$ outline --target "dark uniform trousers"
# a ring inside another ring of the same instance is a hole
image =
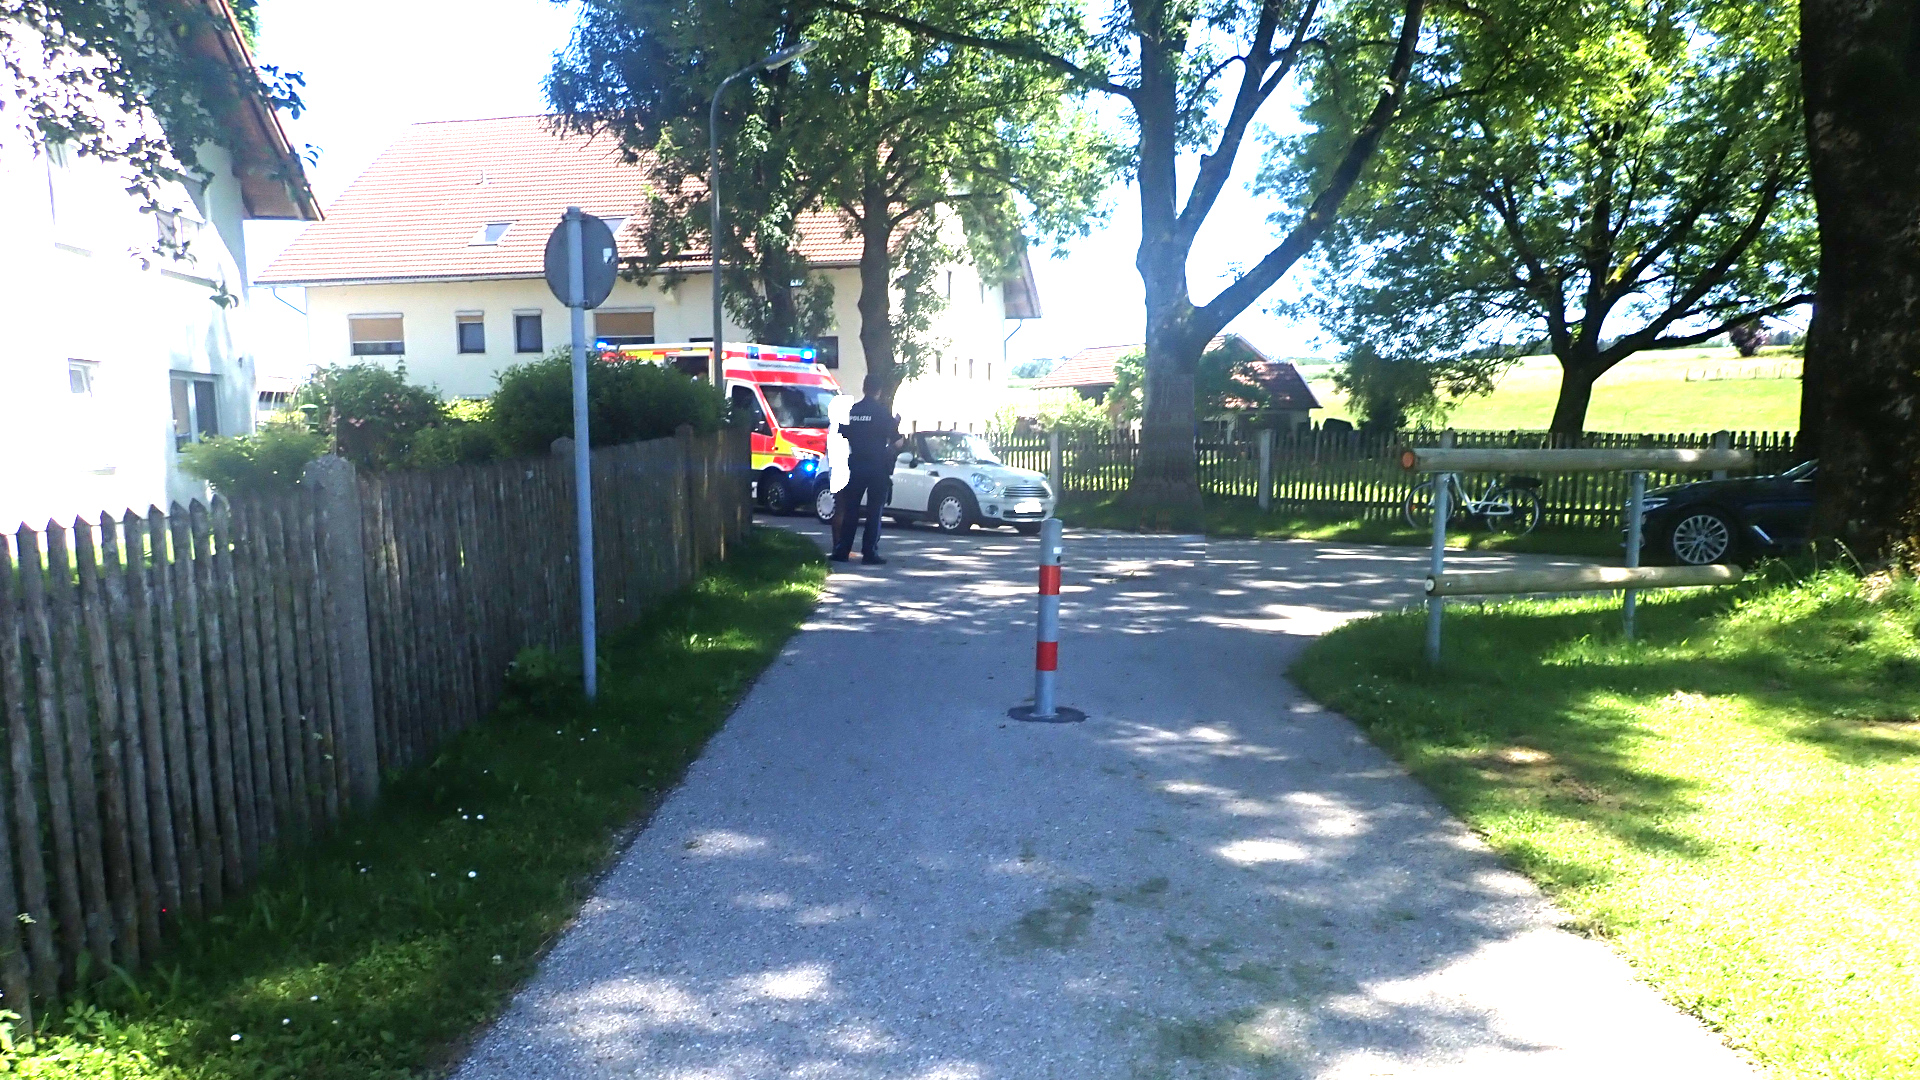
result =
[[[890,495],[891,474],[856,469],[852,471],[848,485],[836,494],[838,534],[835,539],[834,554],[838,559],[850,556],[855,532],[862,524],[861,503],[865,499],[864,534],[862,546],[863,556],[877,557],[882,515]]]

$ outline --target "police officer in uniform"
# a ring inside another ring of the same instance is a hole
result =
[[[830,559],[840,563],[850,559],[855,530],[861,525],[861,502],[865,500],[863,563],[878,566],[886,563],[878,551],[881,519],[890,495],[891,477],[897,453],[903,444],[898,431],[898,417],[890,413],[877,397],[883,385],[876,375],[867,375],[863,382],[863,397],[850,408],[847,422],[839,428],[849,447],[849,483],[836,494],[839,527]]]

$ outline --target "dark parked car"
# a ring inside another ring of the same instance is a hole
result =
[[[1646,493],[1642,548],[1645,561],[1697,565],[1737,561],[1755,554],[1781,553],[1802,547],[1809,541],[1816,462],[1807,462],[1776,475],[1688,483],[1653,489]]]

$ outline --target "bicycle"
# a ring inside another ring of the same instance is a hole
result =
[[[1449,485],[1449,520],[1484,521],[1489,532],[1518,536],[1530,533],[1539,523],[1543,510],[1537,490],[1540,480],[1532,477],[1513,477],[1503,483],[1497,479],[1489,480],[1485,493],[1479,499],[1468,495],[1457,474],[1442,474]],[[1433,521],[1432,506],[1435,480],[1427,480],[1413,487],[1403,503],[1403,514],[1408,524],[1417,529],[1430,529]]]

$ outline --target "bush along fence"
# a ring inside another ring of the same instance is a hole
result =
[[[1438,446],[1442,432],[1425,430],[1372,433],[1318,426],[1272,439],[1268,495],[1272,507],[1366,518],[1398,516],[1411,485],[1419,480],[1399,467],[1399,450]],[[1127,435],[1062,433],[1057,439],[1062,492],[1117,493],[1127,489],[1139,454],[1139,441]],[[1628,496],[1625,476],[1615,473],[1578,473],[1540,477],[1545,523],[1576,527],[1614,527]],[[1586,433],[1577,445],[1597,449],[1641,448],[1660,449],[1717,447],[1755,450],[1760,473],[1775,472],[1796,464],[1793,432],[1719,432],[1684,434]],[[1197,442],[1197,469],[1203,494],[1257,498],[1261,493],[1261,443],[1257,437],[1244,442]],[[992,435],[993,448],[1010,465],[1049,473],[1055,439],[1042,435]],[[1456,431],[1454,445],[1463,448],[1541,449],[1559,445],[1547,431]],[[1494,475],[1463,475],[1468,490],[1478,494]],[[1698,477],[1652,474],[1649,485],[1673,483]]]
[[[0,717],[7,749],[0,801],[0,1004],[30,1024],[34,999],[47,1002],[113,965],[130,970],[164,944],[170,923],[219,908],[274,855],[377,799],[381,773],[415,762],[497,704],[508,664],[525,647],[571,645],[579,626],[570,462],[556,457],[359,478],[341,458],[315,461],[295,495],[227,502],[20,529],[0,544]],[[686,583],[740,539],[750,520],[743,430],[597,449],[594,464],[600,626],[612,630],[632,622],[647,602]]]

